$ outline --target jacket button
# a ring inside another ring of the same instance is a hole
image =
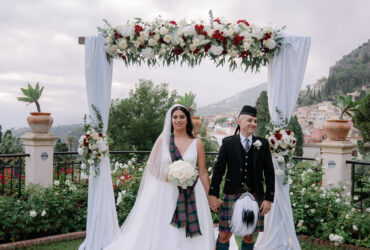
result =
[[[240,171],[242,171],[242,168],[240,168]]]
[[[248,164],[246,161],[245,165],[247,166]]]
[[[244,157],[247,159],[248,159],[248,156]]]

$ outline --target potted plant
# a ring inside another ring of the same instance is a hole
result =
[[[186,107],[190,113],[194,129],[194,133],[196,136],[199,132],[202,125],[202,121],[201,121],[199,116],[195,116],[196,110],[196,106],[195,99],[196,95],[190,91],[189,93],[185,93],[185,95],[183,96],[179,96],[177,97],[178,99],[177,103],[182,105]]]
[[[345,140],[351,127],[348,123],[348,120],[344,120],[343,117],[346,113],[349,117],[353,117],[351,112],[355,111],[358,104],[358,102],[356,101],[352,101],[352,96],[340,95],[342,96],[336,96],[335,101],[333,105],[340,109],[340,115],[338,119],[334,119],[328,120],[324,127],[328,135],[328,139],[332,141],[341,141]]]
[[[24,96],[22,97],[17,97],[18,101],[26,102],[29,105],[33,103],[35,103],[35,104],[37,108],[37,112],[31,112],[29,117],[28,115],[27,120],[27,121],[31,129],[32,134],[33,133],[48,133],[53,122],[53,118],[50,115],[50,113],[41,112],[40,103],[39,105],[39,100],[42,94],[44,87],[40,87],[39,83],[37,82],[34,88],[28,82],[28,87],[26,88],[21,88],[21,90]]]

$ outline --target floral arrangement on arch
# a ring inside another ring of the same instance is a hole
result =
[[[294,154],[295,150],[296,143],[296,139],[293,132],[287,129],[280,127],[274,127],[270,133],[266,137],[269,142],[271,154],[279,163],[279,169],[275,169],[275,174],[280,175],[278,176],[284,175],[283,184],[286,184],[290,180],[289,175],[289,169],[293,168],[294,164],[290,161],[290,157]]]
[[[86,122],[86,114],[84,120],[84,134],[80,137],[79,141],[78,152],[81,158],[81,163],[80,167],[81,171],[81,179],[87,179],[89,175],[92,177],[99,176],[100,172],[99,164],[101,160],[105,157],[109,155],[108,143],[108,139],[105,133],[103,133],[103,125],[102,118],[99,112],[93,104],[92,106],[99,124],[95,126]],[[91,165],[94,168],[90,169]]]
[[[248,22],[247,20],[239,20],[234,23],[229,22],[221,18],[214,18],[211,10],[210,13],[210,21],[208,24],[202,20],[188,22],[184,19],[178,22],[171,20],[165,20],[160,17],[156,18],[153,22],[143,22],[141,18],[136,18],[135,21],[129,21],[125,24],[113,27],[105,20],[105,27],[98,27],[99,32],[103,33],[106,38],[106,46],[105,48],[108,58],[121,58],[128,65],[135,64],[139,64],[147,62],[148,66],[157,65],[158,61],[162,61],[165,66],[180,61],[182,65],[185,61],[190,66],[198,65],[204,58],[208,57],[214,61],[218,66],[223,65],[228,62],[230,70],[237,68],[238,62],[245,71],[249,68],[253,70],[258,70],[262,65],[266,65],[271,57],[277,52],[279,52],[282,44],[282,38],[277,35],[281,29],[275,29],[269,26],[261,27]]]

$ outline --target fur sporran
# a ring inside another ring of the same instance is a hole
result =
[[[257,202],[252,194],[248,192],[244,192],[238,199],[234,204],[231,222],[231,229],[234,234],[240,236],[250,235],[250,234],[254,233],[257,224],[259,212],[259,207]]]

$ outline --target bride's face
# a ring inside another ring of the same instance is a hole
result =
[[[172,123],[174,130],[182,130],[186,129],[187,121],[187,120],[186,116],[184,112],[180,110],[177,110],[173,113],[172,118]]]

